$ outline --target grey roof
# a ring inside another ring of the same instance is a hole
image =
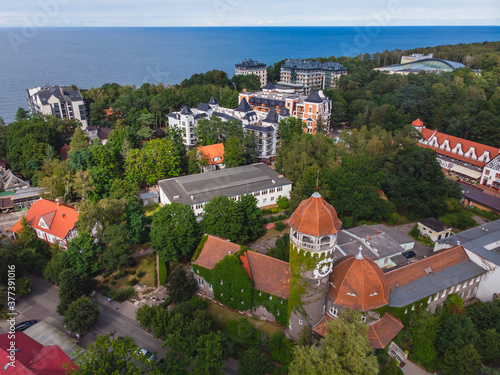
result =
[[[431,229],[436,232],[442,232],[445,228],[445,224],[436,218],[427,218],[419,221],[421,224]]]
[[[245,166],[225,169],[203,174],[198,174],[180,177],[159,181],[159,187],[171,202],[177,202],[190,205],[207,202],[213,198],[219,196],[233,196],[251,193],[265,189],[282,186],[291,185],[291,181],[281,176],[274,170],[269,167],[264,162]]]
[[[205,118],[209,116],[205,113],[200,113],[195,115],[195,119]]]
[[[219,103],[216,98],[212,96],[211,99],[210,99],[208,104],[212,105],[216,105],[219,104]]]
[[[500,198],[498,198],[489,194],[474,189],[464,194],[464,198],[477,203],[495,211],[500,212]]]
[[[446,244],[451,247],[459,244],[468,250],[500,266],[500,219],[492,222],[473,228],[467,230],[438,241],[439,244]]]
[[[260,64],[257,60],[249,59],[244,59],[242,63],[238,64],[235,64],[236,67],[265,67],[266,65],[267,64],[261,63]]]
[[[404,307],[443,290],[480,275],[487,271],[470,261],[464,261],[464,262],[451,266],[441,271],[434,273],[391,290],[389,302],[389,306],[394,307]]]
[[[267,116],[264,121],[264,122],[273,123],[278,123],[278,115],[276,111],[275,107],[271,107],[270,111],[268,112]]]
[[[238,106],[235,111],[242,112],[247,112],[252,110],[252,109],[248,103],[246,99],[247,98],[243,98],[240,102]]]
[[[286,117],[290,116],[290,113],[287,107],[283,106],[280,111],[280,116],[282,117]]]
[[[370,259],[375,260],[402,253],[404,250],[398,243],[387,234],[382,231],[377,232],[377,229],[367,225],[362,225],[357,227],[340,231],[337,238],[337,246],[347,255],[353,255],[359,253],[359,247],[362,246],[362,254]]]
[[[234,117],[224,113],[220,112],[215,112],[212,114],[222,119],[229,121],[238,120],[236,121],[242,122]]]
[[[270,82],[268,83],[264,86],[263,85],[262,89],[271,90],[275,89],[276,87],[275,85]]]
[[[200,103],[197,108],[199,110],[203,111],[207,111],[211,109],[212,108],[208,105],[210,104],[204,103]]]
[[[395,64],[378,68],[380,70],[399,70],[404,71],[408,70],[427,71],[451,71],[458,68],[463,68],[466,66],[458,62],[450,61],[437,58],[425,58],[402,64]]]
[[[276,94],[272,93],[267,95],[266,97],[260,96],[261,95],[260,91],[257,96],[252,96],[250,99],[250,103],[255,104],[264,104],[270,106],[275,106],[280,105],[278,106],[284,107],[286,102],[284,102],[286,101],[278,98],[283,98],[283,95]]]
[[[178,113],[174,112],[172,113],[170,113],[166,116],[170,118],[179,119],[180,117],[180,115]]]
[[[12,173],[10,169],[5,170],[4,168],[4,170],[0,172],[0,188],[3,190],[17,189],[29,186],[28,182],[23,180],[19,177]]]
[[[185,105],[182,110],[181,113],[183,115],[192,115],[193,113],[190,108],[189,106]]]
[[[323,100],[319,95],[318,91],[316,90],[312,90],[309,95],[305,100],[307,102],[318,103],[322,103],[323,101]]]
[[[407,244],[415,241],[413,238],[392,227],[387,226],[383,224],[377,224],[372,226],[375,230],[379,230],[384,232],[387,234],[400,245]]]
[[[485,167],[490,168],[495,170],[500,171],[500,155],[498,155],[487,164],[486,163]]]
[[[140,194],[140,198],[143,199],[150,199],[159,197],[157,192],[147,192],[149,193],[144,193]]]
[[[13,201],[24,198],[36,196],[46,191],[46,189],[44,188],[34,187],[30,187],[28,188],[24,188],[16,191],[16,192],[12,197]]]
[[[256,125],[255,125],[250,124],[245,126],[245,130],[251,130],[263,132],[270,133],[268,132],[273,132],[274,128],[270,126],[268,127],[267,127]]]

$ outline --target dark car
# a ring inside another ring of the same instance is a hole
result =
[[[408,259],[416,256],[415,252],[413,251],[409,251],[401,254],[403,255],[403,256]]]
[[[25,321],[17,324],[16,326],[15,324],[15,330],[16,332],[23,331],[32,326],[38,322],[37,320],[28,320],[30,321]]]

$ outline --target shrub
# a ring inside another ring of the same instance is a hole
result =
[[[104,279],[110,276],[113,272],[109,270],[107,271],[105,271],[102,276]]]
[[[109,283],[110,280],[109,279],[105,279],[101,282],[105,283]]]
[[[121,272],[120,270],[119,276],[122,278],[127,276],[128,275],[128,271],[126,270],[122,270]]]
[[[165,309],[166,308],[170,305],[172,301],[170,297],[168,298],[163,302],[160,305],[161,307]]]
[[[107,286],[100,286],[97,290],[97,292],[107,297],[109,297],[111,291],[109,287]]]
[[[287,197],[281,196],[279,198],[278,196],[277,203],[278,207],[282,209],[287,209],[289,206],[289,201]]]
[[[269,220],[267,218],[263,218],[262,221],[262,222],[264,225],[269,223]]]
[[[409,233],[410,236],[416,239],[420,236],[420,232],[418,228],[418,224],[415,224],[411,231]]]
[[[120,279],[121,278],[120,274],[115,274],[114,276],[113,274],[113,279],[116,280]]]
[[[134,277],[135,278],[133,278],[130,280],[126,282],[126,285],[134,286],[138,284],[139,280],[138,279]]]
[[[137,277],[140,279],[145,276],[146,272],[144,271],[140,271],[137,273]]]
[[[288,216],[284,214],[281,214],[277,216],[279,220],[285,220],[289,217]]]
[[[110,283],[112,285],[114,285],[118,282],[116,280],[112,280]]]
[[[130,287],[129,288],[121,290],[113,294],[113,299],[118,302],[122,302],[127,300],[132,297],[132,296],[134,293],[134,289]]]
[[[135,275],[136,273],[136,271],[134,270],[130,270],[129,273],[129,275]]]
[[[160,259],[159,262],[158,268],[159,270],[159,284],[162,285],[166,284],[167,278],[167,270],[166,263]]]
[[[226,325],[225,330],[225,334],[227,338],[236,343],[246,348],[249,348],[257,346],[260,344],[260,336],[258,330],[248,322],[248,320],[244,318],[239,318],[241,319],[231,321]]]
[[[276,222],[276,224],[275,229],[279,231],[283,231],[285,228],[285,224],[281,221],[280,221]]]
[[[287,365],[292,361],[292,342],[284,337],[281,333],[275,333],[271,338],[269,342],[269,347],[271,351],[271,357],[278,362]]]

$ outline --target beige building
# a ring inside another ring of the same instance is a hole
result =
[[[266,64],[260,63],[258,61],[250,59],[246,59],[241,63],[235,65],[236,69],[235,70],[235,75],[249,75],[253,74],[258,76],[260,78],[261,88],[267,84],[267,75]]]

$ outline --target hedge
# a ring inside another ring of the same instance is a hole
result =
[[[159,272],[159,285],[165,285],[167,280],[167,270],[166,263],[160,259],[159,262],[158,266]]]

